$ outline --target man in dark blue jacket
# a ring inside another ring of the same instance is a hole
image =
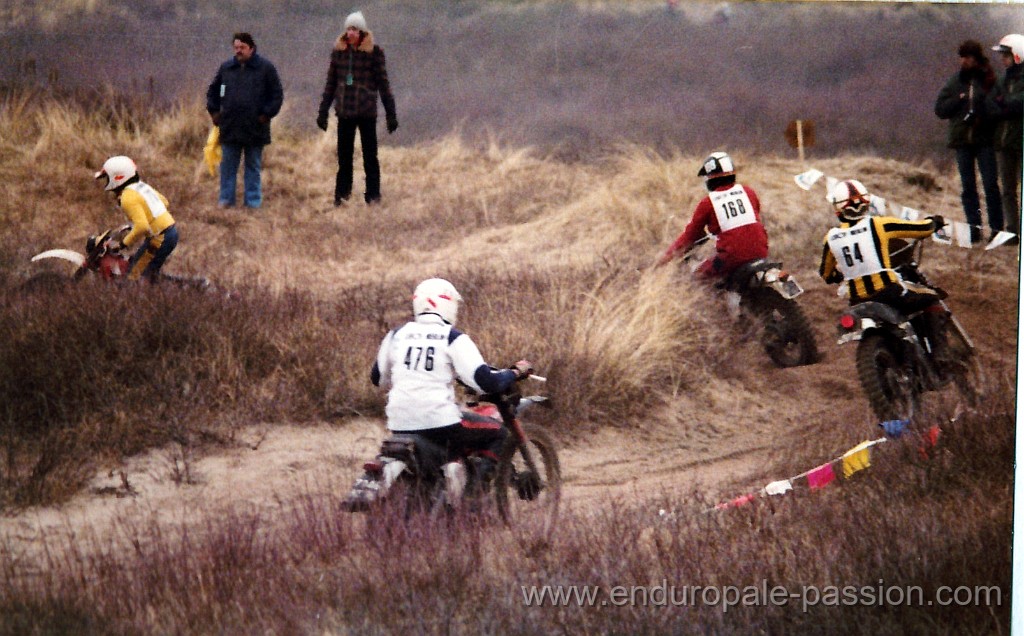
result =
[[[251,208],[259,208],[262,202],[261,171],[263,147],[271,143],[270,120],[280,112],[283,101],[283,89],[276,69],[270,61],[257,54],[255,42],[249,33],[242,32],[233,35],[234,57],[221,65],[207,91],[207,109],[214,124],[220,127],[220,141],[222,149],[222,160],[220,166],[220,182],[219,207],[230,207],[235,204],[237,171],[244,152],[244,205]]]

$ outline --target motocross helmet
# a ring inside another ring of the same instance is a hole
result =
[[[1024,59],[1024,35],[1018,34],[1010,34],[1003,37],[997,45],[992,47],[992,50],[1002,53],[1008,53],[1012,55],[1014,64],[1021,64]]]
[[[843,221],[858,221],[867,215],[870,205],[870,196],[866,188],[860,181],[852,179],[838,182],[825,198],[833,207],[837,216]]]
[[[708,191],[712,191],[723,185],[730,185],[735,183],[735,168],[731,157],[725,152],[718,151],[711,154],[703,161],[700,169],[697,175],[705,178],[705,184]]]
[[[108,191],[117,189],[128,183],[133,177],[137,176],[137,169],[133,160],[126,156],[115,156],[107,159],[103,165],[100,171],[95,173],[94,178],[99,180],[102,176],[107,178],[107,184],[103,190]]]
[[[422,315],[438,315],[447,324],[455,326],[459,304],[462,299],[460,294],[449,281],[438,278],[423,280],[416,288],[413,297],[413,313],[416,318]]]

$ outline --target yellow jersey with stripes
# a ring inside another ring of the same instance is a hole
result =
[[[830,230],[825,238],[819,273],[828,284],[847,281],[851,303],[867,300],[890,285],[900,284],[900,277],[893,268],[891,243],[895,239],[918,239],[927,237],[935,231],[933,220],[917,221],[907,221],[892,217],[867,217],[854,223],[843,222],[841,226]]]

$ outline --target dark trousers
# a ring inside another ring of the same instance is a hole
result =
[[[375,118],[340,118],[338,124],[338,169],[335,188],[335,201],[347,200],[351,195],[353,183],[353,161],[355,136],[358,129],[362,146],[363,164],[366,179],[365,202],[377,201],[381,198],[380,187],[380,170],[378,158],[378,147]]]
[[[1022,152],[1019,148],[1015,150],[1002,150],[997,152],[1000,174],[1000,184],[1002,192],[1002,209],[1006,220],[1005,230],[1015,234],[1020,234],[1020,208],[1018,194],[1018,190],[1021,184]]]
[[[962,186],[961,200],[967,222],[971,227],[972,240],[976,237],[980,238],[980,230],[982,223],[975,168],[975,163],[981,176],[988,215],[989,226],[993,233],[1003,229],[1004,222],[1001,197],[999,188],[996,158],[994,148],[990,145],[985,146],[967,146],[956,148],[956,159]]]
[[[157,282],[163,265],[178,243],[179,235],[176,225],[171,225],[160,234],[146,239],[130,259],[128,276],[129,280],[136,280],[141,277],[151,282]]]
[[[437,428],[401,433],[416,438],[417,450],[427,472],[436,472],[446,462],[455,460],[466,455],[475,453],[496,461],[509,431],[498,423],[483,423],[462,421],[458,424]]]

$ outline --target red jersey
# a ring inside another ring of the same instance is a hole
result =
[[[685,252],[708,231],[717,237],[715,257],[704,264],[701,269],[710,274],[726,274],[742,264],[768,255],[768,238],[760,217],[760,205],[756,193],[749,187],[739,184],[720,186],[699,202],[687,227],[666,252],[666,256],[681,250]]]

